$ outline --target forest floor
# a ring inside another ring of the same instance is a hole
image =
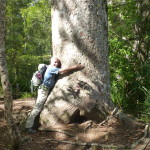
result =
[[[61,128],[53,129],[50,131],[39,131],[34,134],[28,133],[24,131],[24,124],[26,116],[32,109],[36,100],[32,98],[30,99],[18,99],[13,101],[13,113],[17,123],[20,127],[21,134],[23,139],[24,139],[19,149],[20,150],[104,150],[125,149],[129,147],[138,140],[143,137],[145,125],[141,124],[138,126],[125,126],[123,122],[116,117],[111,118],[103,124],[97,124],[93,122],[88,121],[80,124],[75,123],[73,124],[68,124]],[[7,150],[11,146],[6,125],[4,118],[4,102],[0,100],[0,150]]]

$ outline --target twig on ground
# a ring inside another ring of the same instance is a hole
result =
[[[116,106],[113,111],[112,111],[110,116],[108,116],[105,120],[101,122],[97,128],[98,128],[110,119],[117,116],[118,110],[118,108]]]
[[[98,128],[105,123],[110,119],[115,117],[117,116],[110,116],[108,117],[103,121],[99,124],[97,128]]]

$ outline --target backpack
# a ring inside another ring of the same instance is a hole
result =
[[[46,64],[40,64],[38,65],[38,69],[35,73],[34,71],[31,81],[31,91],[32,93],[40,86],[43,81],[45,72],[46,72],[47,66]]]

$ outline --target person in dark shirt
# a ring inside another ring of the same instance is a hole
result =
[[[44,79],[42,84],[40,86],[38,90],[38,94],[37,99],[35,105],[28,118],[26,122],[26,123],[25,127],[27,132],[32,133],[36,133],[37,131],[38,130],[34,129],[34,123],[35,119],[40,113],[41,112],[46,101],[49,93],[53,88],[56,82],[56,80],[59,74],[63,74],[68,73],[74,70],[79,70],[84,68],[84,66],[80,64],[79,64],[75,66],[64,69],[61,69],[61,61],[56,57],[52,57],[51,59],[51,63],[48,67],[44,75]]]

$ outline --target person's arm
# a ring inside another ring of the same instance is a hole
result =
[[[68,73],[72,71],[77,70],[84,69],[85,66],[80,64],[78,64],[78,65],[64,69],[60,69],[58,72],[59,74],[63,74]]]

